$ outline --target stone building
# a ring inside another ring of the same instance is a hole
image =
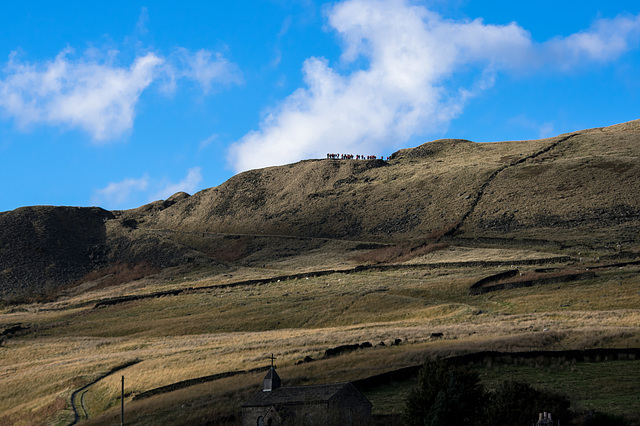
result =
[[[242,426],[275,426],[298,425],[312,426],[319,425],[354,425],[363,426],[369,424],[371,420],[371,404],[364,395],[357,390],[351,382],[304,386],[283,387],[273,365],[263,380],[263,389],[242,405]]]

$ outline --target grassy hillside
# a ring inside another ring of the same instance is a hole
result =
[[[637,265],[600,269],[594,279],[502,291],[480,296],[469,296],[468,287],[479,279],[511,267],[509,263],[519,259],[541,262],[557,253],[520,248],[473,248],[451,246],[412,260],[397,270],[329,274],[321,277],[218,289],[209,286],[262,275],[261,270],[239,269],[228,275],[203,268],[177,280],[160,275],[118,286],[118,293],[141,294],[158,288],[207,287],[181,295],[145,299],[94,309],[94,302],[114,293],[114,288],[87,292],[52,303],[5,308],[2,312],[3,324],[22,324],[26,329],[7,340],[1,349],[0,387],[7,389],[0,405],[0,424],[29,424],[28,419],[56,419],[60,425],[70,420],[70,393],[121,363],[134,360],[141,361],[97,383],[86,392],[85,399],[89,414],[99,425],[111,418],[117,422],[120,375],[124,375],[127,383],[127,413],[131,424],[196,424],[212,418],[230,418],[237,415],[240,403],[259,388],[263,373],[243,374],[132,402],[136,394],[180,381],[229,371],[248,370],[268,364],[268,356],[274,352],[285,385],[352,380],[419,363],[432,354],[448,355],[483,350],[505,351],[575,349],[606,347],[640,347],[640,285]],[[367,251],[336,251],[332,246],[330,254],[318,250],[315,255],[321,267],[339,262],[352,267],[351,256]],[[367,342],[384,345],[323,360],[324,350],[340,345]],[[579,264],[518,265],[522,273],[543,267],[580,268]],[[640,407],[630,404],[616,409],[632,416]],[[476,266],[438,267],[458,259]],[[503,266],[482,267],[478,261],[505,261]],[[379,412],[401,410],[397,404],[386,409],[384,405],[373,407]],[[266,270],[280,269],[279,260],[264,265]],[[311,254],[300,254],[301,264],[309,261]],[[296,365],[307,356],[317,361]],[[297,255],[287,260],[295,265]],[[186,416],[180,408],[190,407]],[[444,333],[441,339],[431,333]],[[398,347],[390,344],[400,338]]]
[[[310,160],[286,166],[251,171],[240,174],[218,187],[203,191],[147,218],[144,227],[192,231],[269,234],[341,238],[360,238],[379,241],[420,240],[461,225],[460,234],[475,237],[537,238],[605,244],[636,240],[640,205],[637,190],[640,186],[640,120],[622,125],[583,131],[544,140],[479,144],[461,140],[440,140],[395,153],[389,161]],[[594,239],[594,230],[600,239]]]
[[[443,237],[529,239],[552,241],[560,244],[623,250],[636,243],[640,226],[640,161],[640,120],[606,128],[586,130],[542,140],[492,143],[477,143],[455,139],[434,141],[395,153],[390,160],[308,160],[288,165],[244,172],[215,187],[190,196],[183,193],[133,210],[109,212],[96,208],[38,207],[0,213],[0,264],[0,297],[12,300],[49,292],[48,297],[61,287],[72,285],[88,273],[108,275],[115,269],[149,271],[182,265],[206,265],[224,268],[250,258],[254,261],[316,249],[323,239],[384,243],[413,243],[417,245]],[[278,240],[262,238],[272,236],[289,237],[285,249]]]
[[[239,174],[221,185],[190,196],[182,194],[132,210],[109,212],[97,208],[35,207],[0,214],[0,272],[3,302],[0,306],[0,425],[70,424],[76,406],[88,424],[118,424],[121,374],[125,376],[127,424],[238,424],[239,405],[259,388],[264,373],[250,371],[268,364],[273,353],[284,385],[351,381],[423,362],[426,358],[492,350],[505,352],[603,348],[640,348],[640,299],[639,188],[640,120],[608,128],[587,130],[543,140],[481,144],[460,140],[440,140],[395,153],[389,161],[312,160]],[[535,384],[561,388],[572,397],[575,409],[609,411],[640,421],[640,404],[627,396],[640,394],[639,384],[627,378],[637,375],[639,360],[606,361],[588,363],[537,363],[477,365],[488,387],[507,377],[522,377]],[[412,383],[411,379],[367,391],[377,414],[398,414],[402,409],[402,397]],[[226,376],[141,399],[135,397],[158,387],[220,374]],[[468,291],[475,282],[504,272],[500,290],[476,294]],[[326,349],[366,341],[373,346],[325,359]],[[27,288],[41,298],[17,297],[15,290]],[[593,398],[593,390],[606,385],[607,398]],[[611,377],[604,382],[594,378],[603,374]],[[73,393],[96,381],[72,399]],[[562,387],[554,377],[562,375]]]

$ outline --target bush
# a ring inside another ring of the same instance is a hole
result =
[[[450,425],[477,425],[484,393],[479,381],[478,373],[467,368],[453,365],[440,361],[428,361],[419,372],[419,383],[408,395],[404,417],[407,425],[445,426]]]
[[[624,418],[625,417],[597,412],[589,416],[584,422],[584,426],[629,426],[632,424]]]
[[[468,368],[441,361],[428,361],[419,372],[418,385],[410,391],[406,401],[404,420],[407,425],[443,426],[447,425],[492,426],[498,424],[508,426],[530,425],[538,419],[538,413],[544,411],[552,413],[554,421],[560,420],[561,424],[569,424],[574,417],[569,410],[570,402],[567,397],[552,392],[536,389],[525,383],[506,381],[493,391],[485,392],[479,381],[478,373]]]
[[[514,381],[505,381],[495,389],[487,392],[479,382],[479,377],[476,371],[441,360],[428,362],[420,369],[417,386],[411,390],[406,399],[403,420],[406,425],[435,426],[493,426],[497,425],[511,426],[532,425],[537,421],[539,413],[544,411],[552,414],[554,424],[592,426],[629,426],[634,423],[621,416],[598,412],[584,413],[575,413],[570,410],[570,401],[565,395],[542,389],[537,389],[526,383]]]
[[[536,389],[525,383],[513,381],[504,381],[497,389],[486,394],[486,403],[483,417],[487,420],[486,424],[496,424],[491,421],[499,420],[500,425],[525,425],[534,423],[538,418],[539,413],[545,411],[551,413],[555,424],[559,419],[561,424],[568,424],[573,416],[569,410],[570,402],[565,396],[551,392]]]

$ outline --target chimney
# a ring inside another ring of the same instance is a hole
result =
[[[536,422],[536,426],[553,426],[553,423],[551,413],[545,412],[540,412],[539,415],[539,419],[537,423]]]

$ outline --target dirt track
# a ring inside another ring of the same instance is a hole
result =
[[[81,388],[73,392],[71,396],[71,406],[74,413],[74,420],[69,425],[76,425],[81,419],[85,420],[89,418],[89,415],[84,406],[84,396],[91,386],[111,375],[117,372],[140,362],[140,360],[133,360],[113,368],[109,371]],[[80,395],[80,410],[83,412],[82,417],[79,413],[77,402],[78,395]]]

